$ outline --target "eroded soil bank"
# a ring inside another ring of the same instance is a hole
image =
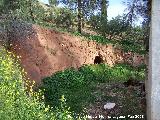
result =
[[[72,67],[77,68],[83,65],[84,64],[94,64],[95,62],[99,63],[103,62],[108,64],[112,66],[117,63],[128,63],[133,65],[136,66],[141,64],[144,63],[144,56],[129,52],[127,53],[123,52],[121,49],[114,47],[110,44],[106,45],[97,44],[96,42],[84,40],[84,38],[74,36],[68,33],[62,33],[52,30],[40,27],[40,26],[15,22],[15,24],[14,22],[10,31],[10,42],[12,45],[11,49],[16,55],[20,56],[21,62],[22,65],[27,73],[29,78],[36,81],[38,83],[40,83],[42,78],[49,76],[58,71],[64,70],[64,69]]]

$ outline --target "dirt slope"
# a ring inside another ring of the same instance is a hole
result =
[[[97,55],[100,60],[100,62],[104,62],[112,66],[114,64],[120,62],[126,62],[130,63],[134,65],[138,65],[145,61],[143,56],[136,55],[132,53],[125,53],[119,49],[115,48],[111,45],[103,45],[95,43],[95,42],[82,40],[82,38],[71,35],[70,34],[57,32],[53,30],[43,28],[36,25],[26,24],[22,23],[14,22],[10,31],[10,37],[11,35],[10,41],[12,44],[11,50],[15,52],[17,56],[21,56],[21,63],[27,73],[29,78],[34,80],[38,83],[40,83],[41,79],[48,76],[52,75],[54,72],[63,70],[67,68],[72,67],[78,68],[84,64],[94,64],[95,56],[96,58]]]

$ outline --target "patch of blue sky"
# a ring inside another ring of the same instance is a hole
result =
[[[48,0],[38,0],[46,4],[49,4]]]
[[[125,12],[126,7],[123,3],[123,1],[125,1],[126,3],[127,0],[109,0],[109,5],[107,10],[108,14],[108,20],[110,20],[115,17],[119,15],[123,15]],[[136,24],[139,25],[140,25],[141,21],[142,23],[142,18],[138,19],[140,20],[137,20]],[[48,4],[48,0],[39,0],[42,2]],[[60,4],[59,7],[62,7],[63,5],[64,4]]]
[[[124,11],[126,8],[127,7],[122,4],[122,0],[110,0],[109,3],[108,10],[107,8],[108,16],[108,20],[110,20],[115,17],[119,15],[123,15]]]
[[[122,5],[122,0],[111,0],[109,1],[108,14],[108,18],[109,20],[113,18],[111,17],[116,17],[118,15],[122,15],[124,11],[125,7],[126,6]],[[48,4],[48,0],[40,0],[40,1],[45,3]],[[58,5],[61,6],[63,6],[63,4]]]

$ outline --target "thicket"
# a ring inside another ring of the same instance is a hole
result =
[[[100,83],[121,83],[126,81],[129,79],[140,80],[144,80],[145,72],[144,66],[138,67],[139,68],[134,68],[128,65],[122,64],[116,65],[113,67],[109,67],[108,65],[104,64],[98,64],[96,65],[86,65],[81,67],[77,70],[73,68],[67,69],[63,71],[59,72],[56,73],[51,76],[44,79],[43,80],[43,84],[42,88],[44,89],[45,101],[47,105],[51,105],[53,107],[60,107],[60,102],[57,100],[63,95],[65,96],[66,100],[66,105],[71,108],[69,109],[74,113],[78,114],[87,112],[85,110],[85,108],[91,103],[93,103],[96,98],[93,94],[94,91],[96,86]]]

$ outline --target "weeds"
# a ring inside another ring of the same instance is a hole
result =
[[[37,23],[40,25],[47,28],[53,29],[60,32],[69,32],[76,36],[79,36],[87,38],[84,40],[94,41],[98,43],[105,44],[113,44],[113,45],[121,47],[121,49],[127,52],[129,51],[132,52],[142,54],[146,54],[146,53],[145,49],[143,45],[133,41],[134,40],[116,40],[112,39],[112,40],[102,37],[104,36],[98,35],[94,35],[86,34],[82,33],[82,34],[76,31],[77,32],[70,30],[72,31],[68,31],[68,30],[64,28],[60,28],[56,27],[57,26],[52,24],[46,23]]]
[[[65,105],[65,101],[61,100],[60,103],[61,103],[61,108],[57,109],[58,108],[54,109],[57,111],[53,112],[52,113],[52,108],[49,106],[45,105],[43,101],[44,99],[43,93],[41,91],[35,92],[33,90],[33,85],[29,87],[27,87],[29,82],[26,81],[29,81],[25,79],[24,76],[25,75],[24,70],[21,70],[19,63],[18,65],[17,57],[16,60],[14,55],[2,49],[0,49],[0,118],[6,120],[56,120],[73,120],[73,117],[71,117],[71,114],[66,107],[62,107],[63,106]],[[81,118],[84,119],[86,118]]]
[[[137,72],[137,68],[134,68],[128,65],[122,64],[117,65],[113,67],[109,67],[108,65],[104,64],[99,64],[97,65],[85,65],[76,70],[73,68],[68,69],[61,72],[58,72],[47,78],[43,79],[43,84],[42,88],[46,90],[44,91],[45,95],[45,98],[46,104],[50,105],[53,107],[57,106],[58,108],[60,105],[60,101],[58,100],[60,96],[64,95],[66,99],[66,105],[71,108],[70,109],[73,113],[77,113],[77,114],[81,113],[85,113],[85,109],[90,103],[94,103],[97,95],[100,96],[102,95],[100,93],[94,94],[97,84],[104,83],[113,83],[117,82],[121,83],[126,81],[131,78],[134,79],[139,80],[143,80],[144,78],[144,69],[140,69]]]
[[[96,102],[97,96],[103,99],[110,99],[109,96],[105,96],[101,91],[95,93],[96,88],[98,84],[103,83],[122,82],[126,81],[130,77],[140,80],[140,79],[144,80],[144,73],[145,65],[138,68],[134,68],[128,65],[122,64],[117,65],[113,67],[109,67],[109,66],[105,64],[91,65],[87,65],[83,66],[77,70],[71,68],[61,72],[58,72],[50,77],[43,79],[44,86],[41,87],[43,91],[34,92],[32,88],[34,86],[30,86],[29,93],[30,94],[26,94],[26,90],[28,90],[24,84],[25,78],[23,77],[24,71],[22,71],[18,63],[13,59],[14,55],[12,55],[1,49],[0,56],[0,90],[1,88],[0,95],[0,118],[5,119],[15,119],[19,120],[24,119],[40,119],[44,120],[48,119],[53,120],[59,119],[64,120],[69,120],[78,119],[80,120],[85,119],[84,114],[85,116],[87,106],[90,104]]]

